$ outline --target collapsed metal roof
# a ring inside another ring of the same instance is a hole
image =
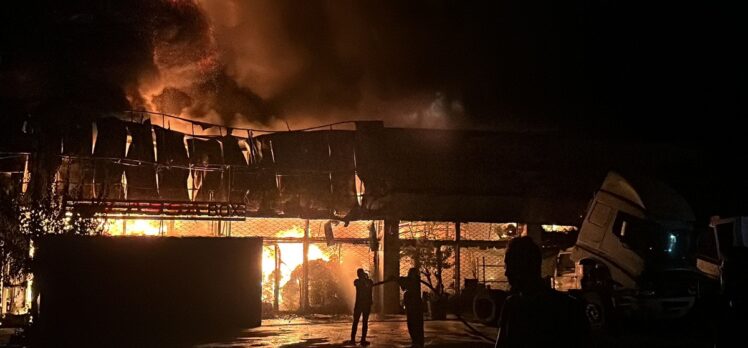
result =
[[[292,216],[317,218],[360,219],[381,218],[442,221],[516,221],[555,224],[575,224],[580,219],[589,200],[610,170],[660,175],[679,170],[693,162],[693,155],[665,145],[639,144],[588,139],[566,134],[387,128],[380,122],[357,122],[355,130],[319,130],[269,133],[257,136],[248,131],[244,137],[230,134],[208,137],[185,134],[144,122],[127,122],[111,117],[96,121],[96,137],[92,145],[90,124],[71,124],[61,132],[58,173],[64,181],[64,192],[69,198],[104,201],[235,202],[245,204],[247,214],[258,216]],[[123,171],[127,185],[122,185]]]

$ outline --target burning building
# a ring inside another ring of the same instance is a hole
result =
[[[494,288],[505,288],[501,252],[509,238],[524,233],[541,239],[542,224],[576,225],[596,184],[617,159],[639,159],[631,165],[664,168],[672,163],[641,162],[641,154],[653,150],[588,140],[585,145],[572,135],[557,134],[387,128],[380,122],[344,123],[303,130],[275,132],[210,125],[159,113],[129,112],[118,116],[67,124],[44,157],[36,154],[40,149],[19,147],[7,152],[9,161],[3,177],[9,190],[33,196],[50,188],[49,195],[58,197],[64,232],[76,217],[96,221],[94,233],[111,236],[196,237],[261,237],[263,241],[261,264],[262,298],[265,311],[348,312],[353,301],[351,282],[358,267],[368,270],[376,280],[405,274],[410,266],[421,267],[433,292],[459,294],[467,278]],[[389,283],[375,294],[377,311],[399,312],[399,288]],[[18,124],[19,136],[32,136],[26,124]],[[33,162],[41,157],[49,160],[41,166]],[[49,172],[34,172],[45,167]]]

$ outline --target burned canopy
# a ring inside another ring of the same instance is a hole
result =
[[[225,191],[222,186],[223,172],[223,160],[221,148],[221,143],[213,139],[203,139],[193,138],[187,140],[190,162],[194,168],[191,172],[193,185],[193,189],[192,196],[194,201],[225,201]]]
[[[227,194],[230,202],[244,202],[250,200],[250,194],[255,191],[254,188],[257,181],[257,176],[255,172],[251,172],[244,154],[244,150],[250,154],[251,150],[243,148],[243,144],[247,143],[248,139],[244,140],[240,143],[238,138],[231,136],[226,136],[221,138],[221,142],[223,150],[223,160],[229,169],[223,173],[223,183],[225,191]]]
[[[95,179],[95,190],[87,189],[81,191],[95,193],[82,198],[121,200],[122,164],[126,162],[127,200],[191,201],[244,203],[250,215],[267,217],[276,216],[317,218],[366,219],[384,218],[408,220],[449,221],[521,221],[531,223],[575,224],[608,171],[648,176],[668,183],[677,183],[684,173],[698,172],[701,153],[697,150],[668,145],[576,136],[557,132],[502,132],[385,128],[381,122],[358,122],[355,131],[334,130],[279,132],[253,136],[249,130],[244,138],[229,134],[218,136],[189,136],[161,127],[106,118],[97,121],[97,138],[91,160],[91,123],[70,124],[62,139],[63,166],[58,174],[75,191],[90,186],[91,179]],[[132,141],[125,155],[128,133]],[[156,140],[156,152],[153,147],[153,134]],[[357,174],[363,184],[357,186]]]
[[[127,152],[127,158],[132,163],[125,168],[127,182],[127,198],[131,200],[140,200],[153,199],[157,198],[156,173],[154,164],[155,160],[152,131],[150,121],[143,124],[133,123],[127,123],[127,128],[131,137],[131,143]]]
[[[124,122],[115,118],[103,118],[96,121],[97,133],[93,154],[96,159],[94,161],[94,196],[99,199],[120,199],[124,197],[122,189],[122,176],[124,169],[122,165],[112,159],[120,159],[125,157],[127,138],[127,130]]]
[[[259,136],[257,140],[261,143],[262,159],[259,166],[266,170],[266,175],[272,174],[267,169],[271,169],[276,178],[279,201],[278,205],[284,214],[293,215],[330,215],[345,216],[356,205],[354,146],[354,133],[346,131],[314,131],[312,132],[300,132],[278,133]]]
[[[188,167],[189,163],[185,146],[183,134],[160,127],[156,126],[153,127],[156,137],[157,154],[158,170],[159,195],[161,199],[177,201],[188,201],[187,181],[189,173]]]
[[[58,173],[59,182],[63,184],[58,186],[61,192],[71,198],[93,198],[92,188],[94,167],[90,157],[92,153],[92,141],[93,137],[92,122],[81,121],[68,123],[62,133],[61,153],[64,157]]]

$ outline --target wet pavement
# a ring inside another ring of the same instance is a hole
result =
[[[244,330],[236,334],[219,339],[206,341],[190,346],[199,348],[218,347],[222,348],[267,347],[354,347],[362,345],[347,342],[350,338],[351,316],[313,318],[315,317],[264,320],[261,327]],[[616,348],[620,347],[687,348],[711,348],[715,345],[705,336],[703,331],[687,325],[672,325],[668,328],[647,324],[642,328],[635,329],[631,327],[618,334],[603,334],[599,332],[592,332],[592,347]],[[492,347],[498,329],[473,322],[466,324],[452,316],[452,320],[438,321],[425,321],[426,347]],[[373,316],[369,326],[369,333],[367,339],[370,343],[369,347],[410,347],[411,345],[404,316],[391,316],[383,317]],[[360,327],[356,339],[360,341]]]
[[[198,344],[196,348],[221,347],[241,348],[246,347],[355,347],[360,345],[359,341],[354,345],[346,341],[350,340],[351,321],[339,319],[335,320],[325,319],[316,320],[312,319],[295,318],[295,319],[281,319],[263,320],[262,327],[244,330],[236,336]],[[488,341],[480,335],[490,338],[496,337],[497,330],[480,324],[470,324],[477,332],[473,331],[460,321],[455,319],[443,321],[425,321],[425,327],[426,347],[493,347],[493,343]],[[411,345],[404,316],[390,316],[386,317],[374,317],[369,323],[369,331],[367,337],[371,348],[382,347],[410,347]],[[360,341],[360,326],[356,340]]]
[[[305,318],[296,316],[278,319],[263,320],[261,327],[213,335],[208,338],[199,339],[188,336],[199,333],[187,331],[179,331],[179,337],[145,337],[137,343],[117,341],[109,341],[104,345],[90,337],[77,337],[75,347],[157,347],[234,348],[259,347],[361,347],[360,342],[353,344],[346,342],[350,339],[351,315],[342,316],[309,316]],[[629,326],[615,334],[604,334],[597,332],[592,334],[593,347],[616,348],[620,347],[655,348],[713,348],[714,344],[703,326],[678,323],[670,323],[664,326],[649,323],[641,323],[638,328]],[[452,317],[444,321],[425,321],[425,342],[427,347],[492,347],[498,329],[473,322],[467,324]],[[384,316],[373,315],[369,324],[368,347],[410,347],[411,344],[404,315]],[[0,331],[0,347],[25,347],[26,345],[7,345],[10,335],[16,330],[3,328]],[[360,326],[356,339],[360,341]]]
[[[3,347],[7,345],[10,340],[11,337],[16,330],[15,328],[7,328],[4,327],[0,328],[0,347]]]

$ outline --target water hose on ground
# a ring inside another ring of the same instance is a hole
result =
[[[477,336],[488,343],[495,343],[495,339],[492,339],[486,336],[481,332],[467,322],[461,315],[457,314],[457,318],[464,324],[471,333]]]

